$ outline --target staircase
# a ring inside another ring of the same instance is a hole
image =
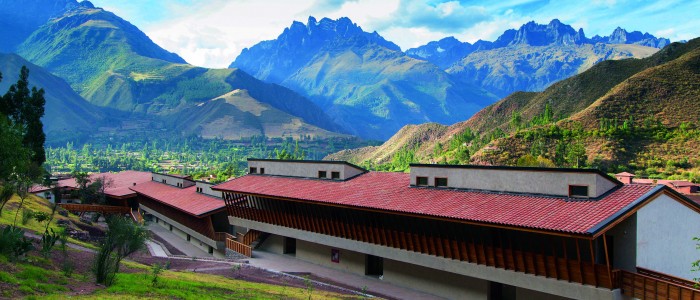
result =
[[[246,234],[240,235],[235,239],[230,234],[226,239],[226,247],[231,250],[241,254],[247,257],[252,257],[252,249],[257,248],[270,234],[262,232],[255,230],[249,230]]]

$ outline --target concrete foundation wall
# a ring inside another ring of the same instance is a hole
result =
[[[296,257],[299,259],[331,268],[345,271],[362,275],[365,273],[365,254],[343,249],[335,248],[319,244],[307,242],[302,240],[297,240],[296,245]],[[331,253],[332,249],[337,249],[339,252],[339,263],[332,262],[331,257]]]
[[[209,251],[209,246],[213,246],[215,256],[222,257],[225,255],[224,249],[217,249],[217,242],[185,226],[166,217],[154,210],[143,205],[140,205],[141,209],[146,212],[153,215],[158,218],[158,224],[169,230],[171,224],[173,228],[171,232],[185,240],[187,240],[187,235],[190,235],[190,243],[203,250],[208,253]]]
[[[532,299],[543,300],[567,300],[571,298],[562,297],[554,295],[543,293],[536,291],[528,289],[522,288],[516,288],[516,300],[528,300]]]
[[[487,299],[488,293],[488,281],[468,277],[402,262],[389,259],[384,259],[384,273],[383,280],[401,286],[417,290],[427,291],[438,296],[450,299]]]
[[[692,238],[698,236],[697,224],[700,224],[700,214],[676,200],[665,194],[662,194],[637,211],[637,266],[690,280],[697,276],[691,269],[691,263],[698,259],[698,251],[696,247],[696,243]]]
[[[282,236],[271,234],[264,241],[258,248],[260,250],[273,253],[279,254],[283,254],[284,246],[284,237]]]

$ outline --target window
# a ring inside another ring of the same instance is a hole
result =
[[[569,185],[569,197],[588,197],[588,186],[574,185]]]
[[[264,168],[260,168],[260,174],[265,174],[265,169]]]
[[[327,178],[327,172],[325,171],[318,171],[318,178]]]
[[[340,173],[338,172],[331,172],[331,178],[334,179],[340,179]]]
[[[255,167],[250,167],[250,171],[249,172],[250,174],[254,174],[257,173],[257,168]]]
[[[436,177],[435,180],[435,187],[447,187],[448,183],[448,182],[447,178],[440,178]]]
[[[416,177],[416,185],[419,186],[427,186],[428,184],[428,177]]]

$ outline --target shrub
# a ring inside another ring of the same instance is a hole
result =
[[[24,236],[24,231],[18,227],[12,226],[7,226],[0,231],[0,254],[4,254],[11,260],[19,258],[23,258],[27,253],[33,249],[32,240]]]
[[[34,212],[30,210],[26,209],[22,209],[22,214],[21,223],[22,225],[26,225],[33,217],[34,219]]]
[[[44,257],[48,259],[50,255],[53,248],[59,240],[61,238],[59,234],[55,233],[53,229],[49,229],[49,231],[47,231],[42,235],[41,242],[41,251],[40,251]]]
[[[50,216],[48,213],[42,212],[33,212],[33,217],[37,222],[41,223],[47,220],[49,220]]]
[[[139,250],[145,246],[145,241],[147,237],[147,232],[144,227],[134,223],[132,221],[121,216],[114,216],[107,219],[108,230],[104,239],[101,244],[94,261],[93,270],[97,283],[103,284],[109,287],[114,281],[115,277],[119,270],[120,263],[123,258]]]

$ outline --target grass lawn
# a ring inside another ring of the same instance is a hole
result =
[[[22,225],[22,209],[27,209],[36,212],[43,212],[49,214],[51,213],[50,204],[48,200],[30,194],[25,200],[22,207],[17,215],[17,226],[39,235],[43,234],[46,224],[45,222],[40,223],[33,219],[27,220],[29,221]],[[21,200],[19,196],[14,195],[5,206],[0,214],[0,225],[10,225],[14,223],[16,213]],[[50,226],[50,227],[57,231],[60,227],[56,224],[58,220],[69,220],[75,223],[83,223],[77,215],[72,214],[68,214],[68,217],[60,216],[57,211]],[[92,249],[98,249],[95,245],[68,237],[68,242]]]

